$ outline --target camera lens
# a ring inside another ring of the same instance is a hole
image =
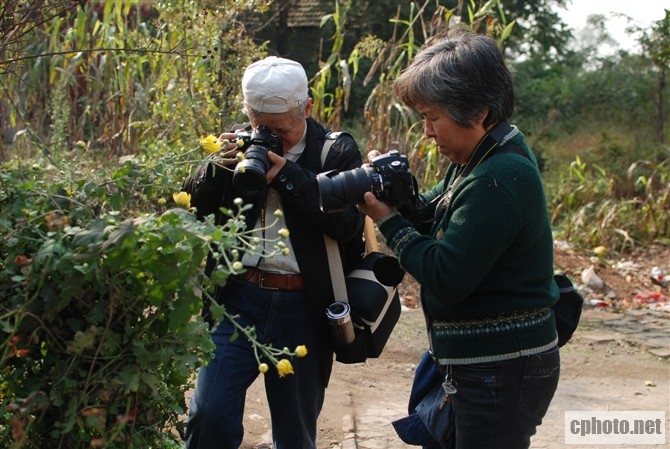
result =
[[[244,154],[245,159],[238,163],[235,168],[233,175],[233,182],[235,186],[242,194],[253,195],[264,189],[266,182],[266,174],[271,165],[267,154],[269,150],[257,145],[251,145]]]
[[[245,159],[238,163],[235,168],[233,175],[233,183],[240,193],[251,196],[263,191],[266,185],[266,175],[271,166],[270,160],[268,156],[269,150],[282,156],[282,146],[281,139],[278,135],[274,134],[265,126],[258,126],[251,134],[243,133],[238,133],[244,143],[243,148]]]
[[[381,180],[375,170],[368,167],[363,167],[338,173],[334,172],[321,173],[317,175],[317,183],[319,188],[320,198],[320,207],[323,212],[336,212],[345,210],[348,205],[353,205],[364,202],[363,196],[365,192],[378,190],[381,185]]]

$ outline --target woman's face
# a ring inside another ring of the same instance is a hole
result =
[[[461,126],[444,112],[442,108],[433,105],[419,104],[415,108],[424,118],[424,130],[426,137],[433,139],[438,147],[439,152],[444,155],[452,162],[460,164],[467,163],[477,144],[486,133],[486,131],[483,126],[484,114],[473,124],[474,128],[466,128]]]
[[[263,126],[267,127],[269,131],[277,135],[281,138],[284,154],[288,151],[300,141],[303,137],[306,125],[306,120],[309,116],[311,112],[312,99],[307,99],[308,103],[305,109],[304,117],[300,119],[296,119],[293,111],[283,113],[271,114],[262,114],[255,117],[251,118],[251,124],[254,129],[259,126]]]

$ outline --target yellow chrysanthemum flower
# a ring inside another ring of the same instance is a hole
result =
[[[305,345],[300,345],[296,347],[295,352],[296,356],[299,357],[305,357],[307,354],[308,353],[307,348]]]
[[[236,272],[242,271],[244,268],[243,264],[239,261],[235,261],[232,265],[232,269]]]
[[[221,142],[219,142],[217,137],[211,134],[205,137],[200,137],[200,143],[204,151],[209,154],[215,153],[221,149],[223,145]]]
[[[276,366],[279,376],[279,377],[283,377],[289,374],[294,374],[293,368],[291,363],[288,359],[283,359],[278,362]]]
[[[269,367],[267,363],[261,363],[260,365],[259,363],[258,370],[262,373],[264,374],[268,371]]]
[[[177,193],[173,193],[173,199],[176,204],[181,207],[188,209],[191,207],[190,200],[191,200],[191,196],[188,192],[181,191]]]
[[[605,257],[608,255],[608,251],[607,247],[603,246],[597,246],[593,251],[597,257]]]
[[[279,236],[280,236],[283,238],[288,238],[290,233],[289,234],[289,230],[286,228],[281,228],[278,232]]]

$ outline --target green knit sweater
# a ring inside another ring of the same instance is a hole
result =
[[[527,152],[527,157],[509,153],[495,154],[482,162],[453,189],[453,195],[446,209],[434,222],[430,230],[418,231],[416,216],[411,221],[397,212],[377,223],[389,246],[396,254],[403,268],[420,283],[422,306],[428,322],[431,347],[442,363],[461,364],[507,359],[543,351],[553,346],[557,338],[554,320],[550,307],[558,298],[558,289],[553,280],[553,242],[544,190],[535,158],[525,142],[523,135],[519,132],[511,141]],[[435,215],[434,199],[441,196],[454,179],[459,166],[451,163],[443,181],[421,198],[428,206],[422,213],[424,219]]]

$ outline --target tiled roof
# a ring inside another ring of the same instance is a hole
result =
[[[288,6],[287,27],[319,27],[323,16],[332,13],[335,7],[333,0],[291,0]]]

